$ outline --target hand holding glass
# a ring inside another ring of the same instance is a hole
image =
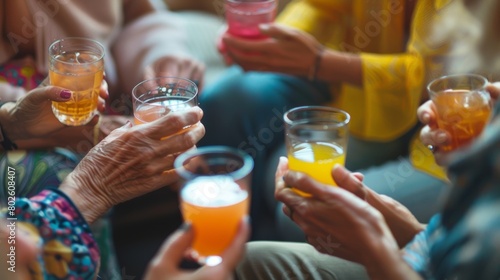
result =
[[[49,77],[51,85],[62,87],[72,91],[72,96],[70,101],[64,102],[52,102],[52,110],[57,119],[62,123],[71,126],[78,126],[87,124],[92,119],[96,112],[98,101],[100,87],[103,79],[104,65],[104,47],[97,41],[85,38],[65,38],[56,41],[49,46]]]
[[[183,186],[180,192],[181,209],[184,220],[192,224],[195,234],[194,242],[192,247],[195,259],[201,264],[212,266],[219,264],[222,260],[221,255],[234,239],[241,221],[249,212],[250,190],[251,172],[253,168],[253,160],[249,155],[239,150],[222,146],[209,146],[189,151],[181,155],[175,160],[174,165],[183,182]]]
[[[349,114],[341,110],[329,107],[315,106],[305,106],[291,109],[284,114],[285,128],[286,135],[285,139],[290,171],[291,170],[302,172],[307,174],[319,182],[330,185],[337,186],[332,178],[331,173],[332,168],[337,164],[344,165],[347,147],[348,135],[348,125],[350,118]],[[296,189],[295,191],[304,196],[309,195]]]
[[[441,146],[440,149],[444,152],[449,152],[469,143],[474,139],[477,138],[487,124],[491,116],[492,104],[490,96],[486,89],[488,83],[487,79],[479,75],[467,74],[462,75],[452,75],[439,78],[431,82],[428,86],[428,91],[437,111],[437,117],[438,127],[448,132],[451,137],[451,142]]]
[[[140,83],[133,88],[132,93],[134,120],[135,125],[151,122],[167,114],[172,111],[177,111],[193,107],[198,105],[197,95],[198,89],[195,83],[187,79],[172,77],[159,77],[147,80]]]

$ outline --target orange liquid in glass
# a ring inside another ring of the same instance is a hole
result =
[[[293,146],[288,154],[289,166],[290,170],[302,172],[307,174],[319,182],[333,186],[337,186],[337,185],[332,178],[331,173],[332,168],[337,164],[344,165],[345,163],[345,154],[343,148],[335,144],[320,142],[315,143],[303,143]],[[293,190],[304,196],[308,196],[310,195],[296,189],[295,189]]]
[[[451,151],[469,143],[474,139],[480,135],[490,118],[492,109],[489,98],[488,93],[480,92],[470,92],[466,90],[451,90],[439,93],[433,100],[438,110],[438,127],[450,133],[451,137],[451,143],[440,148],[444,151]]]
[[[248,214],[249,202],[248,192],[242,189],[229,177],[222,175],[220,176],[213,176],[199,177],[188,183],[181,191],[181,208],[184,220],[191,223],[195,234],[194,241],[192,247],[200,257],[219,256],[232,242],[239,228],[239,224],[244,216]]]
[[[92,118],[96,111],[98,100],[100,87],[103,79],[103,61],[96,62],[98,57],[94,54],[87,52],[81,52],[77,54],[78,60],[81,64],[75,64],[76,53],[66,53],[58,56],[56,61],[52,61],[49,71],[49,76],[51,85],[62,87],[71,90],[73,95],[70,101],[64,102],[52,102],[52,108],[55,116],[63,123],[69,125],[82,125],[88,123]]]

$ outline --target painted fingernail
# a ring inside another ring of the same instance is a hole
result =
[[[182,224],[179,228],[180,231],[187,231],[191,228],[191,224],[190,223],[186,223],[186,222]]]
[[[60,93],[60,97],[64,99],[69,99],[71,96],[71,91],[67,90],[62,90]]]
[[[250,224],[251,223],[251,219],[250,216],[246,215],[243,219],[245,223]]]

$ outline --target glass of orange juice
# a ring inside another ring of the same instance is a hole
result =
[[[437,117],[438,127],[448,132],[451,136],[451,142],[439,148],[444,152],[448,152],[468,144],[480,134],[489,121],[492,114],[492,102],[489,94],[486,89],[488,81],[485,77],[473,74],[459,74],[441,77],[431,82],[428,86],[428,91],[437,111]]]
[[[199,105],[198,104],[197,96],[198,92],[198,86],[192,81],[187,79],[175,77],[158,77],[143,81],[133,88],[132,93],[132,97],[134,117],[134,121],[135,125],[151,122],[167,114],[172,111],[178,111]]]
[[[183,182],[180,192],[181,211],[185,222],[191,223],[195,234],[192,247],[193,251],[193,256],[200,264],[212,266],[217,265],[222,261],[221,254],[232,242],[238,230],[241,221],[249,212],[251,174],[254,163],[251,156],[240,150],[223,146],[208,146],[189,151],[176,158],[174,165]]]
[[[100,87],[103,79],[104,65],[104,55],[105,53],[103,45],[94,40],[86,38],[80,38],[72,37],[58,40],[52,43],[49,47],[49,77],[51,85],[62,87],[72,91],[72,96],[71,100],[64,102],[52,102],[52,109],[54,114],[59,121],[70,126],[79,126],[88,123],[96,113]]]
[[[344,111],[335,108],[322,106],[304,106],[294,108],[288,111],[284,114],[285,128],[285,137],[286,147],[290,170],[306,173],[314,179],[322,183],[334,186],[337,186],[331,175],[331,171],[334,165],[339,164],[344,165],[347,147],[348,137],[348,126],[350,119],[350,115]],[[295,189],[295,191],[304,196],[309,195]]]

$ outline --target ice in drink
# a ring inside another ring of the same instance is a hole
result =
[[[87,51],[79,52],[66,52],[56,56],[52,57],[49,70],[49,76],[51,85],[57,86],[68,89],[72,91],[72,99],[66,102],[52,102],[52,109],[55,115],[62,123],[73,126],[86,124],[91,120],[96,111],[97,107],[100,87],[103,79],[103,62],[102,57],[94,53]]]
[[[180,194],[181,198],[181,209],[185,221],[191,223],[195,234],[194,242],[192,247],[201,259],[213,256],[220,256],[223,251],[231,244],[239,228],[239,224],[244,216],[247,215],[249,208],[249,201],[248,192],[235,183],[231,177],[226,175],[217,175],[215,176],[200,176],[188,182],[182,189]]]
[[[332,168],[337,164],[344,165],[345,163],[345,154],[342,147],[334,143],[318,142],[314,142],[312,143],[302,143],[294,145],[288,153],[289,169],[292,170],[306,173],[319,182],[330,185],[335,186],[337,185],[332,178],[331,173]],[[295,189],[293,190],[304,196],[310,195]]]
[[[491,110],[490,99],[488,93],[484,91],[454,90],[445,90],[435,95],[433,100],[438,112],[438,127],[450,133],[451,137],[451,143],[441,146],[440,149],[445,152],[454,150],[469,143],[479,135],[487,124],[491,115]]]

